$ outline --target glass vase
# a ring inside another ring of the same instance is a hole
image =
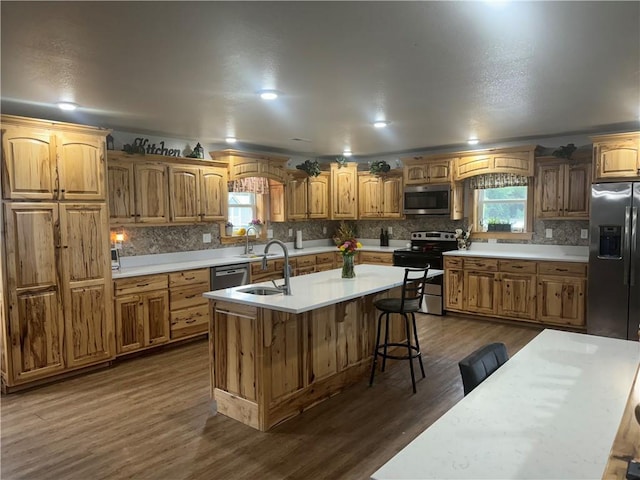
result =
[[[354,255],[343,255],[342,278],[355,278],[354,261]]]

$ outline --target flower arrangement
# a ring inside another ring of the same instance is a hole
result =
[[[466,232],[462,229],[456,229],[454,236],[457,240],[458,245],[458,249],[463,250],[467,249],[471,245],[470,235],[472,230],[472,226],[470,226]]]
[[[232,228],[234,226],[232,222],[228,221],[225,223],[225,227],[228,228]]]
[[[343,256],[351,255],[355,254],[357,249],[362,248],[362,244],[354,238],[352,238],[345,241],[345,242],[338,246],[338,248]]]
[[[354,259],[357,249],[362,248],[362,244],[356,239],[356,235],[355,228],[342,221],[333,237],[334,242],[341,253],[343,259],[342,274],[342,278],[355,278]]]
[[[250,226],[259,227],[261,227],[263,224],[261,220],[259,219],[252,219],[249,223]]]

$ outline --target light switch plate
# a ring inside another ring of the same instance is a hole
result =
[[[587,239],[588,237],[588,229],[581,229],[580,234],[580,238],[583,239]]]
[[[553,238],[553,233],[552,229],[548,228],[546,228],[545,231],[545,237],[551,239],[549,238]]]
[[[288,236],[291,237],[293,236],[293,229],[290,228],[288,231]]]
[[[322,231],[323,235],[327,234],[327,227],[325,226],[323,226]]]
[[[273,237],[273,230],[271,229],[267,229],[267,239],[272,239]]]
[[[390,227],[388,227],[387,231],[389,235],[392,235],[393,233],[393,229],[390,225]]]
[[[203,243],[211,243],[212,241],[212,237],[211,233],[205,233],[204,235],[203,233],[202,239]]]

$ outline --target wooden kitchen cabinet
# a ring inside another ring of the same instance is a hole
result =
[[[134,172],[133,163],[129,161],[125,161],[109,159],[107,167],[108,200],[110,220],[110,223],[123,224],[132,223],[136,222],[135,209],[134,182]]]
[[[228,214],[228,182],[227,169],[220,167],[199,167],[200,191],[200,220],[205,222],[223,220],[227,218]]]
[[[498,288],[498,279],[496,273],[484,271],[464,270],[464,284],[463,288],[464,294],[464,306],[465,310],[471,313],[494,314],[497,312]]]
[[[592,137],[593,145],[594,171],[594,181],[633,180],[640,179],[640,132],[632,132],[630,133],[607,135]]]
[[[584,327],[586,323],[585,308],[586,298],[587,264],[552,262],[543,262],[538,264],[537,306],[539,319],[544,323],[578,327]]]
[[[374,218],[378,219],[387,218],[398,218],[402,217],[402,177],[398,174],[386,174],[380,175],[360,174],[358,178],[358,208],[359,218]]]
[[[151,275],[115,280],[115,287],[116,350],[118,354],[122,354],[169,342],[170,336],[169,303],[168,280],[167,275]]]
[[[535,146],[527,146],[490,150],[462,155],[454,160],[455,167],[454,172],[454,180],[459,181],[474,176],[490,173],[510,173],[530,177],[534,175],[534,152]]]
[[[208,331],[210,318],[208,300],[202,295],[210,290],[210,268],[201,269],[170,273],[169,277],[170,307],[170,340],[176,340],[206,333]]]
[[[105,149],[104,138],[109,131],[96,128],[33,120],[10,116],[2,116],[2,139],[3,161],[2,176],[3,198],[17,200],[74,200],[78,201],[105,200]]]
[[[134,163],[134,172],[135,212],[136,222],[143,223],[166,223],[169,221],[168,190],[168,179],[167,166],[159,163],[145,163]]]
[[[535,192],[536,198],[536,218],[588,219],[591,189],[591,162],[553,161],[544,161],[540,160],[537,167],[535,180],[536,184]]]
[[[440,184],[450,183],[452,176],[451,166],[453,161],[449,158],[430,159],[429,157],[421,156],[413,157],[402,159],[403,164],[404,182],[405,185]]]
[[[287,184],[287,217],[289,221],[312,219],[328,219],[330,215],[329,210],[329,184],[330,176],[328,172],[323,172],[315,178],[300,174],[293,174]]]
[[[536,274],[499,273],[498,278],[499,282],[498,299],[497,303],[499,316],[522,318],[530,320],[535,320],[536,314]]]
[[[169,165],[169,195],[170,223],[193,223],[203,221],[209,221],[224,220],[227,215],[227,177],[225,169],[213,167],[203,167],[183,165]]]
[[[358,186],[357,163],[349,163],[341,167],[333,162],[331,165],[331,219],[338,220],[356,220],[358,217],[358,206],[357,202],[358,196]]]
[[[383,252],[361,251],[360,254],[360,263],[365,264],[389,265],[393,266],[393,253]]]

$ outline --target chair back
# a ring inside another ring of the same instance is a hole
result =
[[[401,311],[418,311],[422,303],[425,290],[425,286],[427,281],[427,276],[430,265],[423,268],[405,268],[404,280],[402,288]]]
[[[464,393],[465,397],[469,393],[493,373],[509,359],[506,347],[503,343],[491,343],[478,349],[459,362],[459,367],[463,383]]]

